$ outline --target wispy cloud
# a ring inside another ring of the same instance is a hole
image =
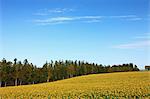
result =
[[[108,16],[111,18],[134,18],[138,16],[135,15],[119,15],[115,16]]]
[[[133,21],[139,21],[143,19],[144,18],[136,17],[134,18],[130,18],[126,20]]]
[[[66,13],[75,11],[75,9],[65,8],[58,8],[48,9],[47,8],[39,10],[35,13],[33,14],[36,15],[41,16],[41,18],[35,19],[32,21],[36,24],[43,25],[56,24],[69,23],[77,21],[79,22],[90,23],[96,23],[100,22],[104,19],[109,20],[118,20],[133,21],[139,21],[143,19],[144,18],[139,17],[136,15],[122,15],[106,16],[102,16],[98,15],[92,16],[94,15],[88,16],[73,16],[69,17],[71,16],[66,16]],[[56,17],[48,17],[51,15],[53,16],[53,15]],[[45,17],[42,17],[43,16]]]
[[[139,35],[134,37],[134,39],[138,39],[145,40],[150,40],[150,33],[146,33],[143,35]]]
[[[41,25],[55,24],[56,22],[56,24],[60,23],[64,23],[74,21],[79,21],[90,22],[88,23],[93,22],[100,22],[100,19],[103,17],[101,16],[80,16],[76,17],[54,17],[46,19],[39,19],[33,20],[33,22],[38,24]]]
[[[47,12],[52,13],[59,13],[70,12],[75,11],[73,9],[65,8],[54,8],[56,9],[51,9],[47,10]]]
[[[73,18],[69,17],[54,17],[56,18],[51,18],[43,20],[42,19],[40,20],[35,20],[36,22],[43,23],[53,22],[60,21],[66,21],[73,20]]]
[[[133,38],[137,40],[135,40],[130,43],[120,44],[113,47],[113,48],[126,49],[131,49],[142,48],[146,48],[150,47],[150,39],[149,35],[143,35],[139,36],[136,36]],[[146,34],[147,34],[147,33],[146,32]]]
[[[38,12],[36,13],[35,13],[32,15],[44,16],[48,15],[48,13],[44,13]]]
[[[68,17],[56,17],[52,18],[44,19],[38,19],[33,21],[39,25],[43,25],[54,24],[61,24],[68,21],[74,20],[74,18]]]
[[[34,12],[34,15],[44,16],[52,14],[65,13],[69,12],[73,12],[74,10],[75,9],[63,8],[58,8],[48,9],[44,8],[46,9],[42,9],[38,10],[35,14]]]
[[[136,15],[119,15],[117,16],[109,16],[109,18],[114,19],[122,19],[130,21],[139,21],[143,19],[143,18],[140,17]]]
[[[135,39],[150,39],[150,36],[136,36]]]
[[[32,21],[35,23],[40,24],[44,25],[43,24],[47,25],[53,23],[51,24],[58,23],[63,23],[77,21],[89,23],[100,22],[103,20],[101,19],[109,19],[107,20],[114,19],[121,19],[131,21],[138,21],[143,19],[134,15],[127,15],[125,16],[70,16],[72,17],[68,16],[65,16],[61,17],[63,16],[53,17],[42,19],[36,19]],[[45,15],[44,13],[42,14],[43,13],[40,14],[39,12],[39,15]]]
[[[86,23],[96,23],[101,22],[101,20],[96,19],[84,21]]]
[[[144,41],[139,41],[126,44],[122,44],[115,46],[114,47],[114,48],[125,49],[132,49],[141,48],[145,48],[150,47],[150,40],[146,40]]]
[[[78,16],[80,17],[75,17],[78,19],[100,19],[104,16]]]

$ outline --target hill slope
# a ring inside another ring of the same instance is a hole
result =
[[[62,99],[60,98],[68,99],[72,98],[73,99],[77,99],[80,97],[81,99],[87,97],[98,97],[95,99],[102,97],[119,97],[117,98],[126,97],[133,97],[137,96],[143,98],[149,98],[150,96],[150,72],[146,71],[148,72],[127,72],[117,73],[99,74],[95,74],[84,76],[72,78],[70,79],[62,80],[54,82],[39,84],[32,85],[28,85],[13,87],[0,88],[0,97],[4,98],[4,99],[17,97],[20,99],[20,98],[24,99],[28,98],[37,99],[48,99],[52,98]]]

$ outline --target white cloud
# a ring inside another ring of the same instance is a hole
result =
[[[59,13],[70,12],[75,11],[73,9],[65,8],[56,8],[54,9],[47,9],[47,12],[50,13]]]
[[[108,16],[111,18],[136,18],[138,16],[134,15],[119,15],[115,16]]]
[[[102,19],[112,20],[114,19],[119,20],[134,21],[138,21],[143,19],[141,18],[136,15],[124,15],[108,16],[98,16],[100,15],[92,16],[94,15],[88,16],[71,16],[73,17],[65,16],[64,17],[58,16],[60,12],[62,16],[63,14],[63,13],[67,12],[71,12],[75,10],[74,9],[64,8],[55,8],[53,9],[42,9],[40,10],[36,13],[34,15],[44,16],[48,17],[48,15],[53,14],[55,14],[56,17],[52,17],[43,19],[38,19],[34,20],[34,23],[38,24],[42,24],[46,25],[53,24],[66,23],[67,21],[67,23],[76,21],[81,22],[89,23],[93,23],[97,22],[97,23],[102,21]]]
[[[39,13],[34,13],[34,15],[43,16],[49,15],[47,13],[43,13],[37,12]]]
[[[34,14],[34,15],[45,16],[51,14],[63,13],[70,12],[74,11],[74,9],[64,8],[60,8],[48,9],[44,8],[46,9],[41,9],[35,13]]]
[[[125,49],[131,49],[142,48],[146,48],[150,47],[150,40],[147,40],[143,41],[139,41],[126,44],[123,44],[115,46],[114,48]]]
[[[141,39],[148,40],[149,39],[150,41],[150,33],[146,33],[143,35],[135,36],[134,39]]]
[[[146,36],[136,36],[135,39],[150,39],[150,36],[148,35]]]
[[[51,18],[45,21],[47,21],[47,22],[60,21],[64,21],[75,20],[73,18],[69,17],[53,17],[55,18]]]
[[[114,48],[125,49],[130,49],[143,48],[150,48],[150,38],[149,33],[145,33],[144,35],[136,36],[133,38],[137,41],[134,41],[130,43],[117,45],[118,46],[114,46]]]
[[[88,23],[101,22],[101,20],[105,18],[106,19],[113,18],[111,19],[116,18],[122,19],[129,20],[133,21],[142,20],[142,18],[140,18],[135,15],[125,15],[127,16],[123,15],[125,16],[74,16],[70,17],[66,16],[60,17],[61,16],[57,17],[53,17],[45,19],[37,19],[33,21],[38,24],[43,24],[47,25],[53,23],[51,24],[59,23],[63,23],[77,21]]]
[[[87,23],[94,23],[101,22],[101,20],[95,19],[93,20],[89,20],[83,22]]]
[[[89,23],[96,22],[100,22],[100,19],[103,17],[99,16],[79,16],[81,17],[77,16],[79,17],[54,17],[46,19],[39,19],[33,20],[33,22],[38,24],[43,25],[44,23],[44,25],[61,23],[69,22],[76,21],[84,21]]]
[[[117,16],[109,16],[109,18],[114,19],[123,19],[129,21],[139,21],[144,19],[136,15],[119,15]]]
[[[51,24],[58,23],[62,23],[66,21],[68,21],[75,20],[73,18],[69,17],[53,17],[55,18],[43,19],[38,19],[33,21],[36,23],[40,24],[44,25],[42,24],[46,25],[50,24],[53,23]]]
[[[78,19],[100,19],[104,17],[102,16],[83,16],[79,17],[75,17]]]
[[[134,18],[130,18],[126,20],[133,21],[139,21],[143,19],[144,18],[136,17]]]
[[[45,23],[44,22],[42,23],[37,23],[37,25],[44,25],[42,26],[47,25],[54,25],[67,23],[68,22],[59,21],[58,22],[54,22],[48,23],[49,22]]]

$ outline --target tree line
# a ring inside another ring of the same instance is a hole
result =
[[[110,66],[111,65],[106,66],[101,64],[90,63],[82,61],[76,61],[78,60],[73,61],[69,60],[62,61],[64,60],[54,61],[47,62],[41,67],[37,67],[37,66],[32,64],[31,62],[30,64],[26,58],[23,62],[19,61],[15,58],[13,62],[9,61],[7,61],[4,57],[0,62],[0,87],[5,86],[11,86],[16,85],[14,86],[20,85],[31,84],[55,81],[58,80],[65,79],[78,76],[92,74],[106,73],[117,72],[135,71],[139,71],[139,70],[136,65],[133,65],[133,63],[124,64],[120,65],[116,65]]]

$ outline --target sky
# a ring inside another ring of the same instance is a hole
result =
[[[128,63],[133,63],[137,65],[140,69],[144,69],[144,65],[150,65],[150,13],[150,0],[0,0],[0,59],[5,58],[11,61],[15,58],[22,61],[26,59],[34,64],[38,66],[42,66],[46,61],[55,60],[81,60],[101,64],[108,65]]]

